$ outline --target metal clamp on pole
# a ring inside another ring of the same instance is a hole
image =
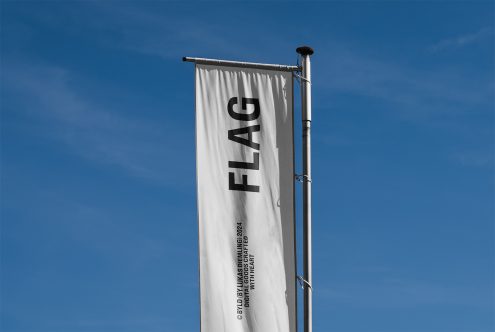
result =
[[[305,81],[309,83],[310,85],[311,83],[307,78],[302,76],[298,74],[296,73],[298,72],[293,72],[293,74],[299,81],[300,84],[302,82],[300,81]]]
[[[296,49],[297,53],[301,55],[302,59],[302,73],[301,78],[305,78],[301,83],[302,116],[303,146],[303,173],[306,178],[311,180],[311,83],[311,69],[310,56],[314,53],[313,49],[307,46],[303,46]],[[312,229],[311,206],[311,181],[303,181],[303,258],[304,256],[303,268],[304,272],[303,279],[307,285],[311,285],[312,281]],[[312,332],[312,287],[304,287],[304,332]]]
[[[299,182],[312,182],[312,180],[306,175],[295,174],[295,180]]]
[[[304,288],[309,287],[311,290],[312,292],[312,287],[310,283],[309,283],[301,276],[297,276],[297,280],[299,281],[299,285],[300,284],[302,289],[306,289]]]

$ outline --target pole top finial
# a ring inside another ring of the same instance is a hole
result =
[[[315,52],[314,51],[311,47],[307,46],[301,46],[296,49],[296,52],[302,55],[303,56],[307,55],[311,55]]]

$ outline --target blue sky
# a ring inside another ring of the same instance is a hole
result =
[[[316,49],[313,58],[314,331],[357,332],[487,332],[495,330],[494,92],[495,3],[491,2],[438,1],[400,2],[248,2],[1,1],[1,330],[7,332],[110,332],[199,331],[199,317],[194,132],[193,65],[180,62],[183,55],[272,63],[296,64],[296,47],[306,43]],[[296,122],[296,137],[300,137],[300,125]]]

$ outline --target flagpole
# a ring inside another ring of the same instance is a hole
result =
[[[296,52],[302,56],[302,76],[301,80],[302,104],[302,124],[303,146],[303,240],[303,251],[304,261],[303,259],[304,273],[304,332],[312,332],[312,245],[311,190],[311,71],[310,56],[314,53],[313,49],[307,46],[297,47]]]

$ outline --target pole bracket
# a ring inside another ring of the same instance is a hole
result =
[[[300,84],[300,81],[305,81],[309,83],[310,85],[312,84],[311,81],[301,75],[300,75],[295,72],[293,72],[293,74],[299,82]]]
[[[310,179],[308,175],[304,175],[296,174],[294,176],[296,181],[301,182],[312,182],[311,177]]]
[[[302,289],[303,289],[307,286],[312,292],[313,290],[311,284],[307,281],[301,276],[297,276],[297,279]]]

